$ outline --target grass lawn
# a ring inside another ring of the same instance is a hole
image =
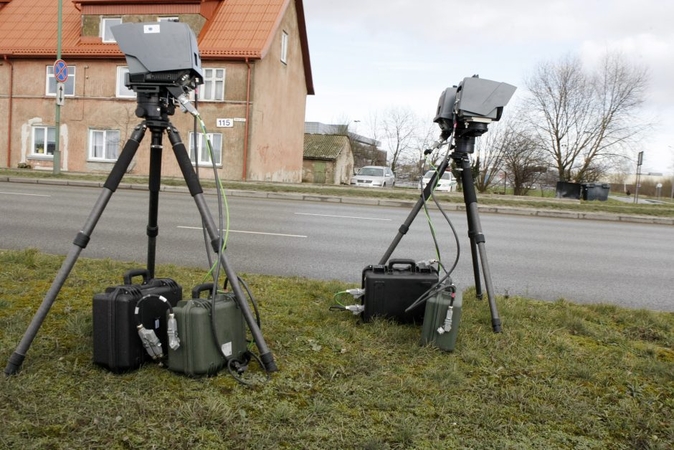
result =
[[[504,332],[492,333],[488,304],[466,291],[457,347],[452,354],[419,345],[420,327],[378,320],[365,324],[349,313],[330,311],[335,293],[354,286],[342,283],[241,274],[259,302],[263,333],[279,368],[268,383],[254,364],[246,375],[256,385],[244,387],[225,371],[208,378],[188,378],[151,363],[127,374],[115,375],[92,364],[91,296],[120,281],[123,271],[138,267],[121,261],[79,259],[30,348],[19,375],[0,378],[0,448],[15,449],[545,449],[672,449],[674,445],[674,314],[625,309],[608,305],[577,305],[565,301],[545,302],[522,298],[497,298]],[[0,361],[4,365],[18,344],[64,258],[27,250],[0,252]],[[157,276],[175,278],[187,293],[205,277],[201,269],[158,266]]]

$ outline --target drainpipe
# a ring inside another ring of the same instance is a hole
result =
[[[247,181],[247,162],[248,156],[249,134],[250,110],[250,100],[251,78],[251,66],[248,58],[246,56],[245,60],[247,67],[247,81],[246,104],[246,111],[245,132],[244,139],[243,160],[243,164],[242,181]]]
[[[14,70],[12,62],[8,59],[7,55],[3,55],[5,62],[9,65],[10,69],[9,93],[8,118],[7,141],[7,169],[11,168],[11,160],[12,126],[13,98],[13,74]]]

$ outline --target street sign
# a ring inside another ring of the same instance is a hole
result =
[[[65,87],[64,83],[60,82],[57,83],[56,100],[56,104],[60,106],[63,106],[65,101]]]
[[[68,69],[67,64],[62,60],[60,59],[55,62],[53,67],[54,71],[54,76],[57,82],[64,83],[67,81],[68,75]]]

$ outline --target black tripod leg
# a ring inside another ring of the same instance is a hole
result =
[[[432,193],[432,189],[435,185],[437,181],[445,172],[449,164],[449,158],[444,158],[437,170],[433,174],[430,180],[424,188],[419,199],[408,216],[405,221],[400,227],[398,232],[382,257],[379,262],[379,265],[385,265],[395,249],[404,236],[408,232],[411,225],[426,201],[429,199]]]
[[[462,170],[462,185],[464,193],[469,234],[473,256],[473,266],[475,275],[476,291],[480,283],[478,260],[478,254],[482,267],[491,315],[493,332],[497,333],[501,332],[501,323],[494,298],[491,277],[485,247],[485,237],[482,231],[478,212],[477,201],[470,164],[467,158],[464,156],[460,159]],[[475,252],[475,247],[477,247],[478,252]]]
[[[148,279],[154,278],[155,272],[156,250],[156,244],[158,233],[158,213],[159,193],[161,181],[162,145],[162,131],[158,129],[152,129],[152,136],[150,161],[149,184],[149,206],[147,232],[148,239],[147,260]]]
[[[479,237],[476,233],[476,227],[474,215],[469,212],[473,204],[477,204],[477,198],[474,189],[473,179],[470,164],[466,157],[462,157],[457,162],[461,170],[461,177],[464,200],[466,208],[467,221],[474,277],[475,282],[476,296],[479,300],[483,298],[481,283],[479,259],[479,255],[476,242]]]
[[[116,189],[132,160],[143,137],[146,127],[142,125],[136,128],[127,142],[105,183],[104,188],[99,197],[84,226],[74,239],[73,246],[66,257],[58,273],[15,351],[10,357],[4,372],[8,375],[16,374],[20,369],[26,354],[51,307],[83,249],[87,246],[91,235],[109,200]]]
[[[267,372],[273,372],[278,370],[274,360],[248,304],[235,272],[231,267],[224,252],[220,251],[219,244],[220,240],[217,228],[204,198],[202,189],[186,150],[176,129],[170,126],[167,131],[175,155],[189,190],[196,204],[211,241],[214,250],[218,255],[236,299],[260,353],[260,358]]]

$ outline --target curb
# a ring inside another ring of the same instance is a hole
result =
[[[674,226],[674,218],[668,217],[641,216],[586,212],[582,212],[501,206],[483,205],[478,204],[478,212],[488,214],[502,214],[531,216],[547,218],[558,218],[633,223],[663,225]],[[394,207],[413,207],[417,201],[407,200],[375,199],[377,198],[325,196],[315,194],[285,193],[245,190],[228,189],[227,194],[232,197],[259,198],[277,200],[286,200],[305,201],[373,206]],[[103,188],[106,182],[100,181],[76,180],[64,180],[0,176],[0,182],[20,183],[82,187]],[[117,189],[126,189],[148,191],[148,185],[125,183],[120,183]],[[159,191],[168,192],[189,192],[188,187],[162,185]],[[465,205],[457,203],[443,203],[442,208],[449,211],[465,211]],[[215,195],[218,191],[214,188],[204,189],[205,194]],[[438,209],[434,202],[429,202],[429,208]]]

